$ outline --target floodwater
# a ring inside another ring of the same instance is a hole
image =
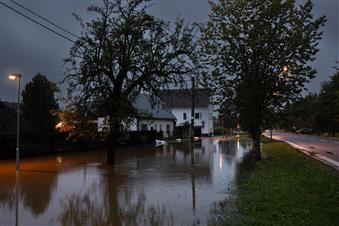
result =
[[[220,203],[231,198],[236,188],[236,182],[240,164],[252,145],[247,141],[234,140],[230,141],[220,141],[208,139],[204,139],[199,143],[195,143],[193,152],[188,144],[170,144],[156,148],[152,146],[143,146],[124,148],[117,152],[115,167],[105,165],[105,153],[101,151],[67,153],[56,156],[41,157],[23,160],[21,166],[21,171],[16,175],[14,161],[0,161],[0,225],[38,225],[87,226],[124,225],[129,226],[138,225],[210,225],[211,210]]]

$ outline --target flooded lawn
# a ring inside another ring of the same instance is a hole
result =
[[[191,152],[188,144],[171,144],[156,148],[152,146],[131,147],[119,150],[117,154],[116,167],[105,166],[105,153],[101,151],[91,152],[70,153],[57,156],[52,156],[29,159],[22,161],[21,171],[16,177],[14,161],[0,161],[0,225],[72,225],[76,226],[133,225],[207,225],[211,215],[211,209],[219,203],[229,199],[236,187],[236,180],[241,161],[252,145],[248,142],[236,140],[230,141],[220,141],[205,139],[193,145],[195,151]]]

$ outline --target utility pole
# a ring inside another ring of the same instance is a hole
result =
[[[192,86],[192,95],[191,93],[192,97],[191,112],[191,121],[190,136],[191,134],[190,138],[193,142],[194,138],[194,124],[195,108],[195,79],[193,75],[192,77],[192,82],[191,80]]]
[[[190,134],[190,146],[191,156],[191,160],[192,168],[194,165],[194,130],[194,123],[195,105],[195,79],[193,75],[191,83],[192,87],[191,93],[192,97],[191,113],[191,117]],[[194,190],[194,198],[195,196],[195,188]],[[194,207],[195,205],[195,199],[193,205]]]
[[[17,73],[13,73],[8,76],[8,78],[11,80],[17,80],[18,82],[18,86],[17,103],[17,130],[16,147],[16,171],[19,171],[20,169],[20,96],[21,92],[20,87],[20,82],[22,75]]]
[[[222,123],[222,137],[224,137],[224,117],[222,114],[221,118],[222,117],[221,119]]]

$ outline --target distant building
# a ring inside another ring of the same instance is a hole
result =
[[[192,89],[174,89],[167,91],[163,91],[162,96],[162,100],[163,108],[169,110],[175,117],[177,126],[183,125],[186,123],[190,123],[191,119],[192,99]],[[194,119],[195,135],[213,135],[213,109],[212,98],[209,89],[195,89],[195,108]]]
[[[131,119],[129,124],[123,124],[126,130],[133,131],[153,131],[162,132],[165,138],[175,135],[174,130],[176,126],[180,126],[191,123],[191,112],[192,104],[191,89],[183,89],[179,90],[175,90],[163,91],[160,96],[162,96],[154,103],[152,103],[151,98],[145,94],[140,94],[133,103],[133,107],[137,110],[137,116]],[[212,98],[208,89],[196,89],[195,96],[195,106],[194,123],[195,135],[199,136],[202,135],[213,135],[213,109]],[[100,122],[98,127],[105,127],[104,118],[99,118]]]
[[[131,131],[137,131],[147,130],[145,131],[153,130],[158,132],[162,131],[165,138],[169,137],[174,135],[175,122],[176,118],[169,110],[163,109],[161,103],[153,103],[148,96],[144,94],[140,94],[136,99],[135,103],[133,104],[137,111],[138,112],[138,116],[131,125],[130,128]]]

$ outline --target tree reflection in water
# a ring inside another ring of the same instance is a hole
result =
[[[92,152],[70,153],[58,156],[40,157],[22,161],[22,170],[18,181],[19,195],[19,223],[25,223],[31,225],[46,225],[81,226],[92,225],[96,226],[143,225],[207,225],[208,213],[214,202],[217,212],[223,208],[229,209],[231,204],[230,199],[220,202],[226,198],[232,196],[232,192],[236,187],[235,183],[242,168],[246,168],[248,164],[239,164],[245,159],[251,143],[235,141],[225,141],[215,142],[209,139],[204,139],[200,142],[189,145],[187,143],[173,144],[157,148],[150,146],[141,146],[120,150],[117,155],[117,164],[114,168],[104,164],[105,157],[104,152]],[[14,225],[15,220],[16,200],[15,160],[10,164],[0,162],[0,225]]]
[[[235,141],[230,141],[222,143],[224,147],[222,150],[229,150],[225,153],[230,154],[230,149],[233,153],[231,154],[237,157],[231,160],[237,162],[236,167],[235,174],[233,175],[235,179],[235,183],[233,189],[229,190],[230,194],[227,199],[219,202],[215,202],[212,207],[210,211],[210,216],[208,221],[208,225],[214,226],[215,225],[236,225],[235,219],[236,213],[237,215],[236,203],[238,195],[237,184],[247,173],[252,171],[254,166],[253,158],[249,151],[252,147],[252,142],[243,139],[241,143],[239,138]]]
[[[20,178],[19,186],[20,188],[20,196],[24,206],[31,210],[34,215],[37,216],[45,212],[46,208],[48,207],[56,184],[57,174],[55,173],[44,172],[34,173],[26,172],[22,172]]]
[[[74,194],[66,199],[66,201],[62,200],[61,203],[63,210],[57,219],[61,225],[66,226],[113,226],[118,225],[135,226],[150,225],[154,226],[173,225],[173,214],[167,212],[165,206],[156,206],[152,205],[147,207],[146,204],[147,202],[145,194],[141,191],[139,193],[135,202],[134,203],[131,197],[131,190],[127,189],[124,190],[120,197],[125,197],[118,199],[117,190],[115,186],[109,183],[106,184],[110,187],[106,187],[109,192],[104,194],[104,199],[100,201],[100,197],[96,195],[98,191],[94,188],[82,196]]]

